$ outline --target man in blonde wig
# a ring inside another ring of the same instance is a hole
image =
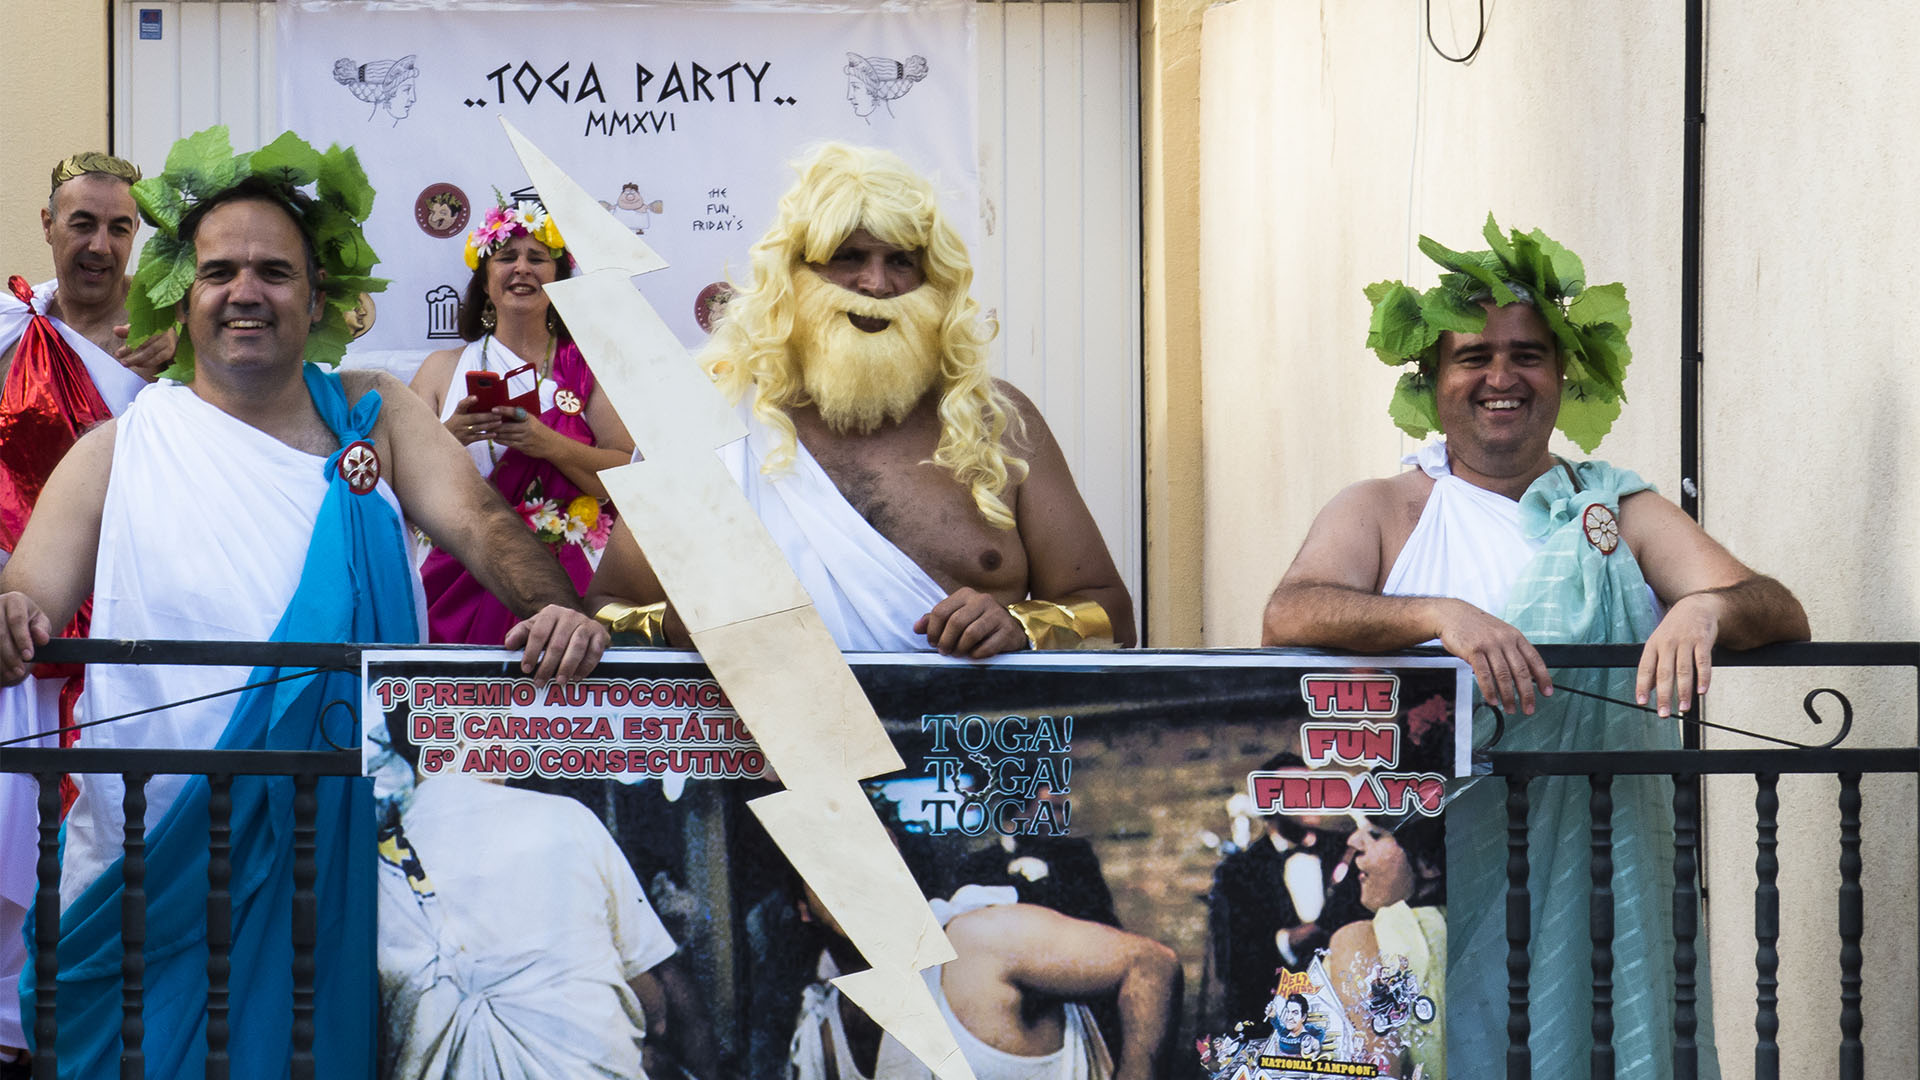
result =
[[[888,152],[830,143],[797,164],[798,181],[781,200],[774,224],[750,252],[750,278],[729,303],[702,360],[747,418],[750,435],[720,451],[843,649],[929,650],[978,659],[1015,649],[1134,644],[1131,600],[1044,419],[1023,394],[989,374],[991,333],[970,293],[973,274],[965,244],[942,213],[932,186]],[[682,637],[662,603],[664,595],[629,533],[618,529],[591,591],[606,621],[662,640]]]

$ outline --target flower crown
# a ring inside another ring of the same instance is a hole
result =
[[[1422,235],[1418,247],[1442,268],[1439,285],[1422,294],[1402,282],[1381,281],[1364,290],[1373,307],[1366,343],[1384,363],[1396,366],[1412,361],[1418,366],[1400,377],[1388,411],[1397,426],[1417,439],[1440,429],[1434,392],[1434,377],[1441,332],[1484,332],[1487,312],[1482,303],[1530,303],[1539,311],[1558,345],[1565,375],[1557,427],[1586,453],[1595,450],[1621,412],[1624,377],[1632,356],[1626,338],[1631,321],[1624,285],[1617,283],[1588,287],[1580,257],[1539,231],[1503,233],[1490,213],[1483,232],[1491,250],[1457,253]]]
[[[511,205],[496,189],[497,206],[487,211],[482,222],[469,232],[465,245],[465,261],[469,269],[478,269],[480,260],[495,253],[516,235],[528,235],[544,244],[557,260],[564,250],[564,242],[554,220],[538,202],[525,199]]]
[[[323,153],[289,130],[266,146],[250,153],[234,154],[226,126],[215,126],[179,140],[169,151],[163,173],[134,182],[131,191],[139,210],[157,232],[144,245],[127,299],[130,345],[179,326],[177,306],[186,295],[198,271],[195,245],[179,237],[181,223],[194,207],[248,180],[264,181],[310,242],[322,270],[318,286],[324,301],[321,321],[308,336],[305,357],[310,362],[337,366],[354,334],[347,319],[362,294],[385,290],[388,281],[369,276],[378,259],[361,229],[372,209],[374,193],[353,149],[333,145]],[[188,334],[180,333],[173,363],[162,374],[183,383],[193,378],[194,350]]]

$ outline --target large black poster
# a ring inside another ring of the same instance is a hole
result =
[[[1266,652],[1024,654],[981,665],[891,654],[848,658],[907,767],[865,787],[960,956],[928,980],[976,1075],[987,1078],[1394,1076],[1434,1076],[1443,1058],[1444,883],[1438,819],[1444,780],[1465,773],[1467,669],[1446,657],[1384,660]],[[842,1080],[928,1074],[822,980],[861,966],[744,803],[780,786],[722,692],[693,654],[617,650],[582,684],[536,687],[504,653],[413,650],[366,653],[367,758],[384,796],[381,931],[385,1075],[477,1075],[482,1056],[548,1055],[547,1075]]]

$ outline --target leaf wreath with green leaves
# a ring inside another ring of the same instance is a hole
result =
[[[1395,367],[1411,362],[1417,366],[1400,377],[1388,410],[1395,424],[1416,439],[1440,430],[1434,387],[1439,340],[1442,332],[1481,333],[1488,317],[1482,303],[1530,303],[1538,309],[1558,344],[1565,375],[1557,427],[1585,452],[1592,453],[1609,431],[1625,400],[1623,383],[1632,356],[1626,340],[1631,321],[1624,285],[1617,283],[1588,287],[1580,257],[1537,230],[1503,232],[1489,213],[1483,233],[1490,250],[1457,253],[1422,235],[1418,247],[1442,268],[1437,286],[1422,293],[1401,282],[1381,281],[1364,289],[1373,310],[1366,343],[1383,362]]]
[[[321,269],[322,319],[308,337],[305,360],[331,366],[339,364],[353,335],[346,318],[363,293],[384,291],[388,280],[369,276],[378,259],[361,228],[372,210],[374,192],[353,149],[334,145],[322,153],[290,130],[255,152],[234,154],[226,126],[215,126],[177,141],[169,152],[163,172],[134,184],[131,192],[143,216],[157,230],[143,247],[127,301],[132,345],[165,331],[180,331],[179,307],[194,279],[198,264],[194,244],[179,237],[181,223],[196,206],[250,178],[262,180],[281,193],[281,201],[313,244]],[[181,332],[172,365],[161,374],[183,383],[193,378],[194,353],[192,341]]]

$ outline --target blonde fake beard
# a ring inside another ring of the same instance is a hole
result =
[[[809,268],[797,268],[794,275],[796,310],[792,349],[801,370],[804,388],[823,420],[835,431],[868,434],[886,423],[901,423],[942,376],[940,330],[945,303],[939,289],[925,285],[893,298],[866,297],[830,282]],[[865,332],[849,322],[848,313],[891,321],[887,329],[874,333]]]

